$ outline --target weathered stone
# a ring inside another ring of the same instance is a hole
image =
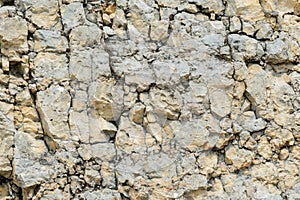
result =
[[[258,148],[257,149],[258,153],[266,159],[270,159],[273,153],[271,147],[271,146],[268,141],[264,136],[263,138],[261,138],[258,144]]]
[[[150,89],[150,94],[149,99],[151,100],[150,104],[155,108],[154,112],[156,112],[156,110],[165,116],[170,119],[177,119],[179,115],[181,104],[182,106],[182,100],[180,94],[179,95],[178,91],[170,92],[164,92],[156,88],[155,88],[151,90]]]
[[[25,0],[20,0],[19,2],[18,0],[18,5],[22,10],[26,11],[25,16],[31,20],[34,24],[40,28],[50,29],[51,28],[55,26],[59,21],[59,15],[58,10],[59,12],[58,2],[54,0],[46,0],[42,1],[36,0],[31,1]]]
[[[285,42],[281,39],[276,39],[275,41],[269,42],[268,42],[266,46],[267,56],[267,61],[277,64],[275,63],[281,63],[287,60],[288,60],[288,54],[289,48]]]
[[[228,37],[228,42],[233,52],[233,56],[234,60],[239,61],[242,59],[248,60],[251,59],[259,59],[264,53],[263,48],[260,43],[256,40],[247,36],[243,35],[241,36],[237,34],[230,34]]]
[[[184,123],[175,122],[170,124],[173,131],[175,141],[178,143],[179,147],[183,148],[187,148],[191,151],[194,151],[206,149],[207,150],[213,148],[218,141],[219,137],[218,133],[220,130],[218,123],[218,121],[210,115],[206,115],[208,116],[203,116],[203,118],[201,119],[194,119],[193,121],[183,122]]]
[[[253,177],[254,178],[263,180],[267,182],[268,183],[275,183],[278,181],[277,178],[278,174],[278,170],[276,166],[272,163],[265,163],[267,164],[254,165],[251,169],[251,174]]]
[[[250,20],[254,21],[262,20],[264,17],[263,9],[262,8],[259,1],[257,0],[253,0],[245,2],[241,0],[232,0],[228,1],[225,14],[231,16],[237,15],[242,17],[243,19],[251,21]]]
[[[196,5],[201,6],[204,8],[208,8],[208,11],[211,13],[212,12],[216,14],[220,14],[224,11],[225,7],[222,1],[219,0],[211,2],[212,1],[206,0],[187,0],[192,3],[196,3]]]
[[[0,199],[40,199],[44,200],[65,199],[133,199],[137,200],[194,199],[299,199],[299,192],[300,91],[299,0],[253,0],[249,1],[235,0],[186,0],[123,0],[109,1],[83,0],[0,0],[0,183]]]
[[[83,51],[77,50],[72,52],[71,55],[70,59],[69,68],[70,79],[74,80],[74,79],[81,82],[88,82],[88,83],[96,80],[102,76],[109,76],[111,73],[109,65],[109,56],[107,52],[106,52],[101,48],[96,48],[94,49],[87,49]]]
[[[77,47],[79,46],[82,47],[93,47],[100,44],[100,40],[102,35],[101,29],[100,29],[94,24],[90,24],[88,25],[84,25],[73,28],[70,34],[70,40],[71,48],[72,50]]]
[[[1,175],[8,178],[11,176],[12,167],[11,165],[11,161],[13,157],[13,150],[12,146],[14,145],[14,135],[16,131],[14,127],[13,121],[12,121],[6,116],[1,112],[0,111],[0,116],[1,120],[0,127],[1,131],[0,138],[1,142],[0,149],[0,175]]]
[[[90,105],[92,105],[98,113],[100,116],[109,121],[113,120],[117,120],[120,116],[123,108],[123,95],[122,86],[116,85],[115,80],[111,79],[106,82],[107,81],[98,82],[94,82],[92,83],[90,88],[89,89]]]
[[[95,187],[95,186],[100,184],[101,180],[101,177],[98,171],[94,169],[90,168],[87,168],[85,171],[84,175],[84,179],[88,185],[93,186],[91,187]]]
[[[150,38],[155,41],[161,41],[167,38],[168,36],[169,25],[168,21],[164,20],[162,20],[160,21],[151,23],[151,27]]]
[[[37,54],[33,61],[35,68],[34,67],[34,72],[32,74],[35,80],[36,80],[42,85],[47,86],[53,82],[56,81],[58,82],[66,80],[69,78],[68,71],[67,61],[67,57],[64,55],[52,53],[42,53],[42,52]]]
[[[66,33],[69,33],[70,30],[80,25],[84,24],[85,20],[85,16],[83,6],[82,4],[78,2],[74,2],[67,5],[61,5],[60,12],[61,12],[63,28]]]
[[[86,199],[87,200],[93,200],[110,199],[121,200],[121,197],[117,190],[104,189],[103,191],[95,191],[91,192],[87,191],[81,194],[81,197]]]
[[[255,35],[257,39],[271,39],[271,38],[273,34],[273,30],[270,24],[264,24],[260,25],[260,28]]]
[[[217,155],[210,153],[205,153],[200,155],[197,160],[199,166],[203,171],[206,174],[210,174],[214,172],[214,171],[217,167],[218,159]]]
[[[116,149],[114,144],[110,143],[98,143],[96,144],[92,144],[91,146],[92,156],[97,159],[104,161],[113,161],[116,155]]]
[[[23,106],[31,106],[33,105],[33,101],[29,91],[27,87],[26,89],[22,91],[16,95],[16,102]]]
[[[240,31],[242,26],[241,23],[240,19],[238,17],[234,16],[230,18],[230,28],[229,28],[231,32],[236,32]]]
[[[232,97],[231,97],[233,86],[233,82],[229,80],[224,79],[226,80],[219,79],[219,83],[215,84],[214,82],[208,83],[208,92],[211,105],[210,104],[211,112],[219,118],[225,117],[227,115],[231,112]]]
[[[248,67],[248,75],[245,81],[246,87],[246,91],[249,93],[248,97],[252,104],[259,109],[265,109],[266,105],[267,95],[267,88],[269,85],[269,77],[268,75],[260,66],[256,65],[252,65]],[[258,87],[257,83],[261,83]]]
[[[70,106],[71,97],[66,89],[60,86],[51,86],[50,88],[44,91],[37,92],[37,109],[41,117],[42,123],[43,128],[45,132],[45,134],[55,139],[67,140],[68,139],[76,139],[77,136],[73,137],[70,134],[68,123],[68,114]]]
[[[53,163],[43,164],[39,163],[36,159],[42,159],[47,152],[47,148],[43,140],[37,140],[29,134],[25,133],[18,132],[15,137],[16,141],[15,158],[13,162],[13,166],[15,171],[14,178],[14,182],[22,188],[27,188],[36,185],[40,184],[49,180],[54,173],[54,171],[51,165]]]
[[[68,47],[68,42],[66,38],[67,37],[61,36],[59,32],[55,31],[45,30],[36,30],[34,34],[34,50],[38,52],[40,51],[53,52],[61,53],[66,51]]]
[[[144,142],[145,140],[145,134],[142,126],[134,124],[128,120],[128,118],[121,117],[118,131],[116,135],[116,148],[123,151],[127,153],[136,152],[141,152],[145,151],[146,147]]]
[[[248,111],[246,112],[245,112],[240,116],[238,120],[239,120],[241,126],[246,130],[250,132],[254,132],[259,131],[265,128],[266,126],[266,122],[261,118],[256,119],[254,112]]]
[[[141,103],[136,103],[138,104],[135,104],[133,108],[130,111],[130,119],[134,122],[138,124],[141,124],[143,121],[144,114],[145,110],[145,106]]]
[[[100,173],[103,179],[102,181],[102,185],[103,187],[114,188],[116,187],[116,181],[115,176],[114,167],[113,165],[108,163],[109,162],[104,162],[101,167],[101,169]]]
[[[175,1],[169,0],[158,0],[158,4],[161,6],[166,7],[174,8],[178,7],[180,3],[179,4],[179,0],[173,0]]]
[[[83,160],[90,160],[92,158],[92,154],[91,150],[90,145],[82,145],[78,148],[78,152],[80,156],[81,156]]]
[[[249,167],[253,161],[254,157],[254,153],[245,149],[240,149],[234,146],[228,146],[230,147],[226,148],[225,157],[225,162],[228,164],[232,164],[235,169],[239,169],[247,167]]]
[[[15,59],[20,57],[19,54],[23,54],[28,52],[28,42],[27,44],[28,29],[26,20],[19,17],[14,17],[12,18],[0,18],[0,33],[1,55],[6,56],[11,59]]]

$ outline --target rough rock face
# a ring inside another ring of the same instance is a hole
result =
[[[201,199],[300,199],[300,0],[226,0],[70,0],[0,0],[0,199],[72,199],[101,200],[106,199],[159,200],[176,199],[180,200]]]

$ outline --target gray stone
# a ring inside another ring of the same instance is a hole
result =
[[[116,153],[116,149],[114,144],[112,143],[98,143],[96,144],[92,144],[91,147],[92,156],[97,159],[104,161],[113,161],[115,159]]]
[[[258,41],[252,38],[243,35],[241,36],[237,34],[230,34],[228,37],[228,42],[233,52],[233,57],[235,60],[246,59],[244,60],[254,59],[259,60],[260,58],[264,53],[263,47],[261,45]]]
[[[230,18],[230,26],[229,28],[231,32],[236,32],[240,31],[242,26],[241,22],[239,18],[235,16],[234,16]]]
[[[85,15],[84,11],[83,6],[82,4],[78,2],[74,2],[67,5],[62,5],[61,8],[61,12],[62,18],[63,28],[66,33],[69,33],[71,29],[72,29],[80,25],[83,25],[85,21]]]
[[[267,56],[267,61],[273,63],[281,63],[287,60],[288,60],[288,53],[289,49],[286,43],[281,39],[276,39],[275,41],[269,42],[268,42],[266,46]]]
[[[72,80],[76,80],[82,82],[90,82],[94,81],[98,79],[102,76],[108,76],[112,73],[111,72],[109,65],[109,57],[108,53],[103,50],[103,49],[99,47],[93,49],[89,48],[84,50],[76,50],[71,53],[69,68],[70,77]]]
[[[88,25],[84,25],[73,28],[70,34],[70,39],[71,49],[73,50],[77,48],[79,47],[77,46],[84,47],[93,47],[99,45],[102,35],[102,31],[94,24],[90,24]]]
[[[17,185],[24,189],[33,186],[40,184],[47,181],[54,175],[54,171],[50,163],[45,165],[39,163],[38,159],[42,159],[46,154],[48,150],[43,140],[37,140],[32,136],[28,134],[24,133],[18,132],[15,137],[15,146],[16,144],[15,155],[13,165],[15,171],[14,174],[14,180]]]
[[[11,161],[13,158],[13,150],[12,146],[14,145],[14,136],[16,131],[14,127],[13,121],[12,121],[5,115],[1,112],[0,113],[0,131],[0,142],[1,140],[0,147],[0,175],[5,176],[3,177],[9,178],[11,175],[12,170]]]
[[[37,82],[42,85],[47,87],[50,84],[54,82],[59,82],[64,81],[69,79],[68,64],[67,65],[68,60],[66,56],[61,54],[41,52],[36,55],[33,61],[34,67],[32,75]]]
[[[42,120],[42,125],[46,135],[52,138],[56,139],[67,140],[71,139],[75,139],[79,136],[71,137],[68,122],[68,114],[70,106],[71,98],[67,90],[60,86],[52,86],[45,91],[41,91],[37,93],[37,109]]]
[[[40,51],[53,52],[61,53],[66,52],[66,51],[68,47],[68,43],[67,39],[58,32],[54,31],[46,30],[37,30],[34,34],[34,50],[38,52]]]

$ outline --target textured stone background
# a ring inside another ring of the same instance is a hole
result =
[[[300,0],[119,0],[115,1],[81,0],[0,0],[0,199],[22,199],[63,200],[67,199],[108,200],[116,199],[147,200],[249,199],[300,199],[300,47]]]

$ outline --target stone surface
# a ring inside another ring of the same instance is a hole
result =
[[[48,90],[44,91],[40,91],[37,95],[37,107],[39,114],[43,118],[42,124],[45,134],[52,138],[57,139],[62,139],[64,140],[71,139],[70,134],[68,123],[68,111],[70,106],[70,102],[71,98],[67,90],[60,86],[51,86]]]
[[[275,0],[214,0],[117,0],[113,1],[71,0],[0,0],[0,199],[40,199],[44,200],[65,199],[110,199],[159,200],[174,199],[178,200],[199,199],[299,199],[300,187],[299,169],[300,165],[300,66],[299,61],[300,51],[299,22],[300,5],[298,0],[279,1]]]
[[[68,42],[66,37],[62,36],[59,32],[55,31],[45,30],[36,30],[34,34],[35,43],[34,44],[34,50],[38,52],[41,51],[52,52],[56,52],[61,53],[66,52],[66,51],[68,47]]]
[[[9,18],[0,18],[0,29],[1,55],[7,57],[11,59],[16,59],[20,57],[19,53],[20,54],[27,53],[28,51],[28,43],[27,41],[28,29],[26,20],[16,16],[17,17]]]
[[[85,16],[83,6],[80,2],[76,2],[66,5],[62,5],[60,9],[61,15],[62,18],[61,18],[64,29],[65,32],[67,33],[72,29],[80,25],[83,25],[85,21]]]

